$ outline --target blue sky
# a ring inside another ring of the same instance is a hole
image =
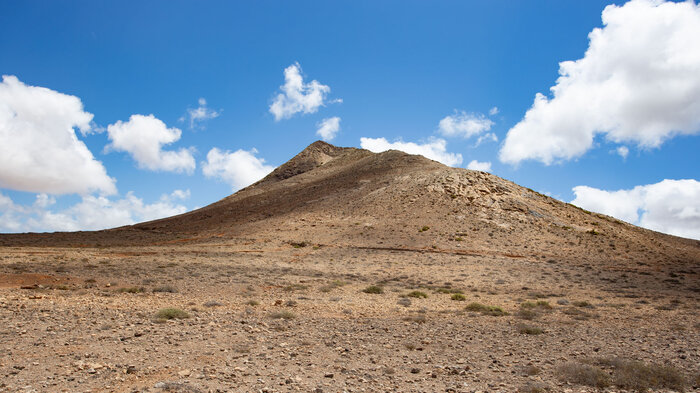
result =
[[[121,2],[14,2],[5,4],[0,20],[0,74],[7,76],[0,97],[0,181],[0,232],[70,230],[119,225],[193,209],[212,203],[288,160],[319,137],[317,130],[329,118],[327,140],[339,146],[416,149],[454,166],[479,168],[565,201],[662,231],[700,239],[700,148],[700,47],[692,33],[700,33],[700,12],[695,4],[639,0],[609,8],[606,1],[493,1],[204,2],[184,1]],[[31,175],[29,167],[47,157],[55,158],[47,169]],[[62,161],[79,150],[83,143],[92,157]],[[560,62],[578,61],[567,69],[568,77],[560,80]],[[544,95],[537,109],[532,105],[538,92]],[[48,96],[56,99],[55,105],[44,108]],[[59,117],[71,107],[72,118]],[[69,95],[83,106],[75,109]],[[44,149],[31,149],[38,140]],[[72,131],[76,143],[65,139]],[[588,36],[597,27],[598,38]]]

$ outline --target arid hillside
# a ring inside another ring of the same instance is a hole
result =
[[[105,231],[68,233],[0,235],[0,392],[317,392],[433,392],[490,393],[700,391],[700,242],[646,230],[554,200],[488,173],[452,168],[424,158],[393,151],[378,154],[316,142],[259,182],[205,208],[174,217]]]
[[[538,193],[488,173],[449,167],[422,157],[394,151],[375,154],[365,150],[336,147],[318,140],[262,180],[222,200],[195,211],[169,218],[106,231],[31,235],[0,235],[0,245],[152,245],[171,241],[196,242],[248,237],[285,242],[304,242],[323,245],[411,249],[482,254],[499,254],[517,257],[640,264],[680,264],[700,262],[700,241],[684,239],[643,229],[604,215],[589,212]]]

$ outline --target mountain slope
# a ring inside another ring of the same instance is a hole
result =
[[[662,234],[636,227],[604,215],[591,213],[540,194],[488,173],[449,167],[423,157],[392,150],[377,154],[361,149],[336,147],[320,141],[314,143],[260,181],[207,207],[173,217],[105,231],[33,235],[0,235],[0,244],[85,244],[89,245],[144,244],[160,244],[172,241],[209,241],[224,242],[228,239],[249,238],[270,242],[305,242],[327,246],[366,247],[460,253],[475,255],[500,255],[546,261],[566,260],[592,263],[601,261],[658,264],[700,262],[700,242]]]

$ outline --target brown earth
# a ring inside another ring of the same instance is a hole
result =
[[[619,358],[642,361],[675,382],[664,383],[669,388],[691,390],[700,383],[700,243],[639,228],[607,216],[591,213],[545,196],[488,173],[446,167],[422,157],[391,151],[379,154],[316,142],[261,181],[203,209],[170,218],[104,231],[67,233],[0,235],[0,391],[152,391],[194,391],[455,392],[572,391],[631,391],[634,386],[622,382]],[[568,362],[593,363],[615,388],[583,386],[559,368]],[[170,306],[187,311],[189,318],[162,321],[155,313]],[[362,292],[371,285],[384,289],[380,295]],[[502,308],[481,311],[470,302]]]

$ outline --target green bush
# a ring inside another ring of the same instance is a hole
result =
[[[191,316],[183,310],[176,308],[165,308],[158,311],[154,316],[158,319],[164,320],[179,319],[183,319],[188,318]]]
[[[465,301],[466,299],[466,298],[463,294],[457,293],[456,293],[451,296],[451,300],[458,301]]]
[[[419,298],[427,298],[428,296],[425,292],[417,291],[413,291],[409,293],[403,296],[406,296],[404,297]]]
[[[474,302],[466,306],[465,308],[467,311],[478,312],[484,315],[499,316],[507,315],[507,313],[501,308],[497,306],[489,306]]]
[[[372,286],[368,286],[368,287],[362,290],[362,292],[370,294],[382,294],[384,291],[382,287],[381,286],[373,285]]]

